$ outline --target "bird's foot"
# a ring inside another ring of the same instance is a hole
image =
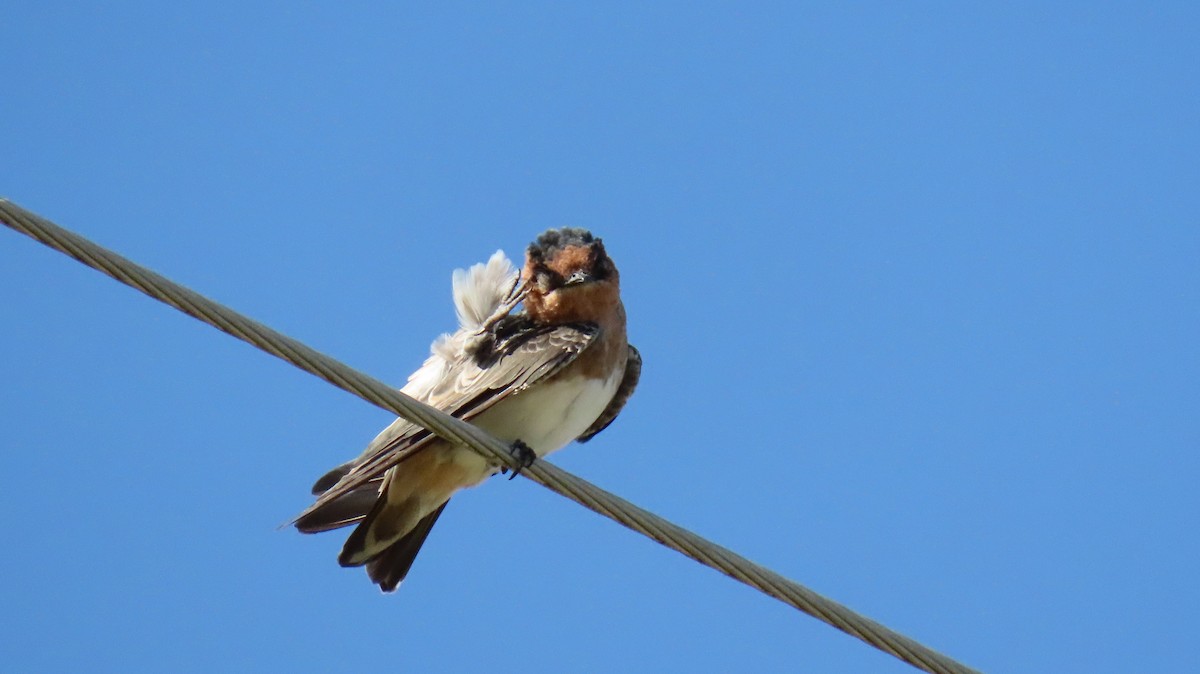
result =
[[[509,480],[514,479],[525,468],[529,467],[537,459],[537,455],[532,448],[522,441],[518,439],[512,443],[511,448],[512,453],[518,462],[518,466],[514,470]],[[506,471],[502,467],[502,473]]]

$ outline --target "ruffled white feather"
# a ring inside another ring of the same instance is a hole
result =
[[[472,340],[505,305],[517,281],[518,271],[503,251],[498,250],[484,263],[475,264],[468,269],[456,269],[452,275],[452,292],[460,327],[455,333],[440,335],[431,346],[431,355],[420,368],[410,376],[407,383],[401,390],[414,398],[427,402],[430,394],[443,380],[452,364],[464,358]]]
[[[502,250],[497,250],[486,263],[475,264],[467,270],[457,269],[452,273],[453,296],[461,331],[478,332],[499,309],[508,297],[517,276],[517,272],[513,264],[506,256]]]

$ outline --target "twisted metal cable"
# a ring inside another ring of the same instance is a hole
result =
[[[473,449],[490,460],[516,468],[520,461],[511,455],[509,446],[470,424],[450,416],[270,328],[252,320],[10,202],[0,198],[0,222],[193,317],[261,349],[371,403],[426,428],[444,438]],[[965,674],[978,672],[739,555],[678,526],[541,459],[522,471],[521,475],[584,506],[728,576],[781,601],[922,670],[938,674]]]

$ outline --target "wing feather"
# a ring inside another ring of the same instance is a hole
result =
[[[633,394],[639,381],[642,367],[642,361],[639,351],[634,347],[628,344],[628,354],[625,372],[616,392],[606,408],[587,431],[576,439],[579,443],[585,443],[594,437],[610,425],[617,417],[629,399]]]
[[[534,328],[506,339],[484,363],[468,355],[451,364],[440,384],[428,395],[428,403],[456,417],[468,421],[505,398],[551,376],[573,361],[594,341],[600,329],[592,324],[578,323],[548,327]],[[436,437],[427,430],[404,419],[398,419],[375,438],[360,457],[329,472],[314,485],[314,492],[329,485],[312,505],[299,515],[294,522],[304,519],[374,479],[420,450]]]

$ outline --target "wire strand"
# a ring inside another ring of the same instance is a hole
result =
[[[519,460],[512,456],[508,445],[473,426],[413,399],[375,379],[205,297],[10,202],[0,198],[0,222],[28,236],[220,330],[253,345],[360,398],[422,426],[448,440],[469,447],[489,459],[516,468]],[[976,671],[805,587],[604,490],[541,459],[522,471],[521,475],[694,560],[781,601],[922,670],[938,674],[968,674]]]

